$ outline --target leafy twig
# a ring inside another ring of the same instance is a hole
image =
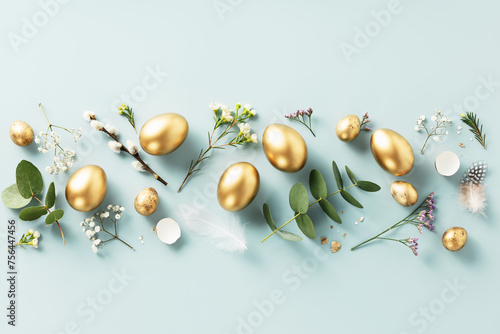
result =
[[[461,121],[465,123],[465,124],[471,128],[469,130],[473,133],[475,138],[482,146],[485,150],[486,136],[483,132],[483,126],[480,122],[478,117],[477,119],[477,115],[471,112],[467,112],[466,114],[462,113],[461,116]]]
[[[302,124],[312,133],[315,138],[316,136],[312,129],[312,116],[313,110],[310,106],[307,110],[302,109],[298,109],[296,112],[285,115],[285,117],[298,122]],[[307,116],[307,120],[306,122],[306,118]]]
[[[137,134],[137,131],[135,123],[135,115],[133,111],[132,112],[132,108],[124,103],[119,108],[118,106],[119,114],[125,117],[129,122],[134,129]]]

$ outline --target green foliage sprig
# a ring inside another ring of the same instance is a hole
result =
[[[482,146],[485,150],[486,136],[483,132],[483,126],[480,122],[478,117],[477,119],[477,115],[471,112],[467,112],[466,114],[462,113],[461,116],[461,121],[465,123],[470,128],[469,130],[473,133],[475,138]]]
[[[125,117],[129,122],[133,128],[136,133],[137,133],[137,131],[135,123],[135,115],[133,111],[132,112],[132,108],[124,103],[119,108],[118,106],[119,114]]]
[[[343,199],[352,205],[358,208],[363,208],[363,206],[346,190],[355,186],[364,191],[371,192],[378,192],[381,188],[377,184],[367,181],[358,181],[352,171],[346,165],[345,168],[352,185],[345,187],[341,174],[334,160],[332,163],[332,167],[338,190],[332,193],[328,194],[327,186],[322,175],[318,170],[314,169],[310,172],[309,185],[312,196],[317,200],[309,204],[308,192],[302,183],[296,183],[291,189],[289,195],[289,200],[290,206],[296,215],[279,227],[275,226],[268,203],[263,204],[263,212],[267,223],[273,232],[261,241],[263,242],[274,234],[276,234],[285,239],[291,241],[302,241],[301,237],[293,233],[281,229],[294,220],[303,234],[312,239],[316,237],[313,222],[307,214],[309,208],[318,203],[327,216],[334,221],[340,224],[343,223],[341,219],[333,205],[326,199],[336,194],[340,193]]]
[[[43,190],[44,184],[42,176],[38,168],[28,161],[22,160],[18,165],[16,169],[16,183],[5,189],[2,193],[2,200],[7,207],[14,209],[25,208],[19,213],[19,218],[24,221],[33,221],[38,219],[43,216],[47,215],[45,222],[46,226],[56,223],[60,230],[62,236],[63,244],[65,244],[65,238],[61,227],[59,221],[64,215],[64,211],[60,209],[50,210],[55,206],[56,196],[55,186],[53,182],[50,184],[45,197],[45,202],[42,202],[38,196]],[[34,199],[39,202],[41,206],[35,206],[24,208]]]

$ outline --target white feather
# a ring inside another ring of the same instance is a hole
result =
[[[469,182],[460,185],[460,193],[459,195],[461,203],[470,211],[475,214],[479,215],[480,214],[487,218],[487,217],[484,211],[487,205],[486,200],[486,195],[485,188],[483,184],[474,184],[473,182]]]
[[[217,249],[229,252],[244,252],[247,248],[244,227],[241,223],[238,215],[232,215],[229,217],[218,217],[210,210],[199,210],[193,206],[186,204],[180,204],[178,208],[181,216],[186,227],[201,236],[205,237],[206,241]]]

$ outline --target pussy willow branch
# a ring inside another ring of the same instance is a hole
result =
[[[39,198],[34,195],[31,196],[38,201],[46,210],[50,215],[51,211]],[[55,220],[55,222],[59,228],[62,236],[63,244],[65,244],[65,238],[62,229],[58,220]]]
[[[123,143],[119,140],[117,136],[111,133],[103,126],[99,131],[101,131],[105,133],[111,138],[117,142],[121,145],[121,151],[122,151],[128,154],[136,159],[143,167],[143,168],[154,176],[154,178],[164,185],[167,186],[168,183],[162,178],[153,170],[140,158],[139,153],[133,154],[129,151]],[[91,116],[91,120],[96,120],[96,118]]]

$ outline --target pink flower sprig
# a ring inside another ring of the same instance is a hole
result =
[[[408,224],[416,227],[421,235],[423,232],[423,227],[427,228],[430,232],[434,231],[434,225],[431,223],[435,220],[434,213],[436,200],[434,199],[435,193],[433,192],[426,197],[426,198],[415,210],[406,217],[382,232],[350,249],[354,250],[367,243],[377,239],[380,240],[385,240],[394,241],[402,244],[411,249],[414,255],[418,256],[418,242],[419,238],[414,238],[412,237],[404,239],[383,238],[382,235],[394,229]]]
[[[370,122],[370,118],[369,117],[368,112],[365,112],[365,113],[362,118],[362,120],[360,126],[362,131],[371,131],[371,128],[366,125],[366,124]]]
[[[316,137],[316,136],[312,129],[312,116],[313,110],[310,106],[307,110],[302,109],[298,109],[296,112],[285,115],[285,118],[290,118],[288,119],[294,120],[302,124]]]

